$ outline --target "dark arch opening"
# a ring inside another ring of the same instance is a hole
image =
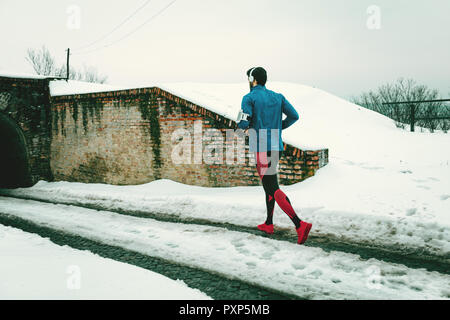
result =
[[[0,113],[0,188],[9,188],[28,187],[32,185],[27,149],[24,135],[20,127],[11,119],[5,115]]]

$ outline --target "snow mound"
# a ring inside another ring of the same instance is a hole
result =
[[[375,112],[364,108],[319,89],[304,85],[285,82],[268,82],[267,88],[283,94],[299,112],[300,120],[291,127],[283,132],[283,140],[287,143],[304,150],[313,150],[328,148],[330,158],[348,159],[355,162],[370,164],[386,164],[413,163],[422,165],[437,164],[442,164],[450,159],[450,135],[442,133],[424,133],[418,132],[412,133],[396,127],[393,120]],[[121,90],[156,86],[175,95],[194,103],[230,119],[235,120],[241,105],[242,97],[249,91],[247,83],[225,84],[195,83],[167,83],[127,87],[121,87],[75,81],[51,81],[50,85],[51,95],[56,96]]]
[[[283,132],[283,141],[304,150],[314,150],[328,147],[330,157],[349,159],[356,162],[396,164],[407,161],[423,164],[439,164],[450,159],[450,135],[442,133],[412,133],[396,127],[393,120],[380,114],[357,105],[319,89],[304,85],[285,82],[268,82],[266,88],[283,94],[297,110],[300,116],[299,121]],[[240,108],[243,95],[248,92],[248,83],[232,84],[178,83],[169,83],[158,86],[163,89],[192,102],[234,120]]]

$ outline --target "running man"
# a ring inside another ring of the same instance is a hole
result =
[[[276,93],[266,88],[267,74],[266,70],[261,67],[256,67],[247,71],[248,80],[250,87],[250,92],[243,97],[241,110],[238,117],[238,127],[243,130],[250,129],[250,152],[255,152],[258,173],[261,179],[266,198],[267,218],[264,224],[258,225],[258,229],[269,234],[273,234],[274,230],[273,225],[273,215],[275,203],[287,214],[294,224],[298,235],[298,244],[302,244],[306,242],[312,224],[300,220],[294,210],[288,197],[279,189],[277,174],[277,165],[284,149],[281,134],[283,129],[288,128],[299,119],[299,115],[294,108],[285,98],[282,94]],[[282,120],[284,113],[287,117]]]

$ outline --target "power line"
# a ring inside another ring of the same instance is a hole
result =
[[[73,49],[74,51],[85,49],[90,47],[106,38],[117,30],[127,22],[133,17],[140,11],[148,5],[152,0],[148,0],[135,10],[132,14],[127,17],[118,25],[109,32],[104,35],[96,40],[86,45]]]
[[[122,37],[115,41],[106,45],[104,45],[95,49],[86,51],[84,52],[74,53],[75,55],[79,55],[88,54],[114,45],[123,40],[127,38],[136,32],[149,23],[161,14],[177,1],[178,0],[174,0],[160,10],[155,14],[134,29],[130,32],[126,34]]]

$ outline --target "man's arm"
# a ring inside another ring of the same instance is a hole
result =
[[[296,122],[299,118],[299,116],[297,112],[293,106],[286,100],[284,96],[282,96],[282,111],[286,116],[286,117],[282,122],[282,128],[283,130],[289,127]]]
[[[248,116],[247,120],[242,120],[238,123],[238,127],[243,130],[248,129],[250,125],[250,121],[253,114],[253,105],[251,100],[249,96],[245,95],[243,98],[241,106],[242,112],[248,115]]]

